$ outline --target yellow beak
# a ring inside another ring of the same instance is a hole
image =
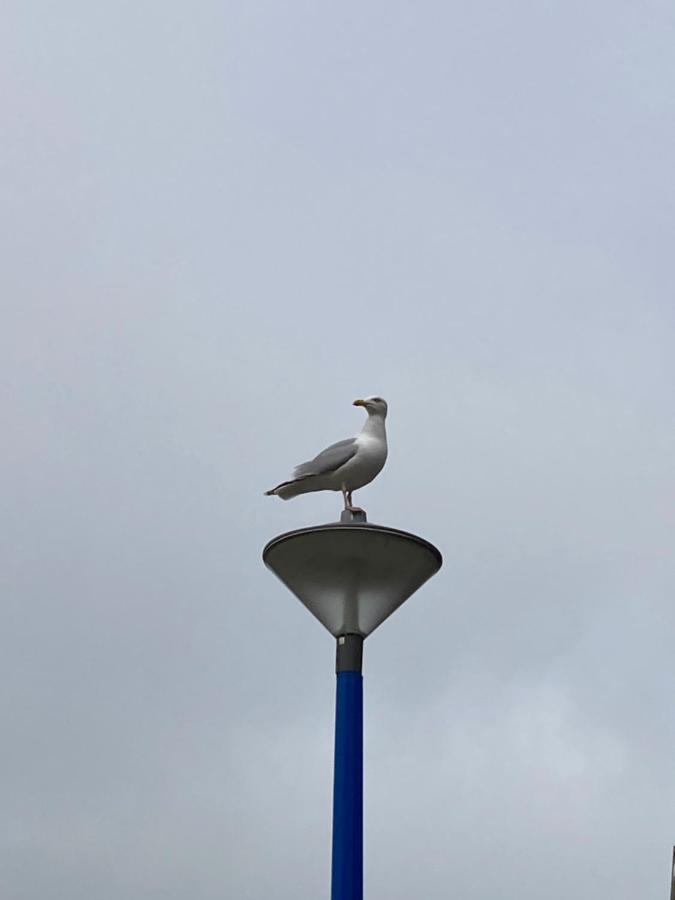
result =
[[[358,399],[353,402],[353,406],[357,406],[366,407],[366,401],[362,399]]]

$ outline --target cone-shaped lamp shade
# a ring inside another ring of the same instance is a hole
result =
[[[440,568],[442,561],[441,553],[427,541],[406,532],[370,524],[354,525],[335,524],[302,529],[279,536],[268,543],[263,552],[263,561],[334,636],[352,633],[366,637],[373,631]]]

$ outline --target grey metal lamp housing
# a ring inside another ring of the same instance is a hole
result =
[[[266,565],[327,629],[335,636],[355,634],[364,638],[370,634],[442,566],[441,553],[426,540],[404,531],[366,523],[364,515],[360,522],[353,516],[352,521],[305,528],[283,534],[271,540],[264,549],[263,558]]]

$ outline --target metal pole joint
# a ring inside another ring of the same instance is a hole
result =
[[[362,663],[363,645],[364,639],[361,634],[349,634],[339,635],[336,640],[336,673],[352,671],[352,672],[362,672]]]

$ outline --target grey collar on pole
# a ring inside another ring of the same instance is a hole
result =
[[[358,634],[345,634],[337,637],[336,668],[337,673],[349,671],[361,673],[362,669],[362,658],[364,637]]]

